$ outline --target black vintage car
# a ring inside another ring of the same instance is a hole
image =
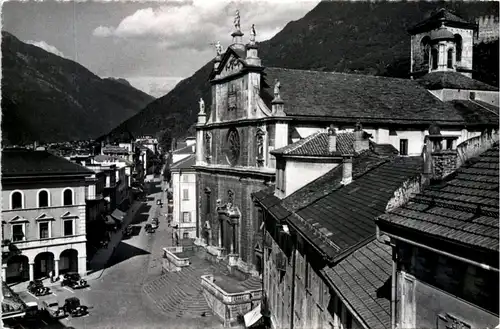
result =
[[[88,314],[88,307],[83,305],[81,305],[79,298],[75,297],[71,297],[66,299],[64,304],[62,307],[65,312],[73,317],[77,317],[82,316]]]
[[[27,288],[29,292],[36,296],[44,296],[50,294],[51,292],[50,288],[44,286],[42,281],[40,280],[36,280],[34,281],[30,281]]]
[[[65,274],[63,279],[61,283],[61,286],[68,286],[74,289],[84,288],[88,286],[87,282],[86,280],[81,278],[79,274],[74,272],[70,272]]]
[[[146,233],[153,233],[155,232],[155,228],[153,228],[151,224],[150,225],[149,223],[145,225],[145,229]]]

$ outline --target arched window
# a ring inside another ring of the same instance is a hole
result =
[[[73,205],[73,191],[70,189],[65,189],[63,193],[63,205],[65,206],[69,205]]]
[[[447,67],[449,68],[453,68],[453,49],[448,49],[447,58]]]
[[[431,57],[432,65],[432,69],[437,69],[438,67],[438,50],[436,49],[432,49],[431,51],[432,59]]]
[[[461,60],[462,54],[463,42],[462,37],[458,34],[456,34],[455,37],[456,56],[456,62],[460,62]]]
[[[16,191],[11,194],[11,209],[22,209],[23,207],[23,196],[22,192],[18,191]]]
[[[424,65],[425,64],[427,65],[429,62],[430,44],[430,38],[429,36],[425,36],[421,41],[421,50],[423,54]]]
[[[40,190],[38,194],[38,207],[48,207],[49,205],[49,195],[48,191],[44,190]]]

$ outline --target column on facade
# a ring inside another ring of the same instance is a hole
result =
[[[224,247],[223,246],[223,238],[222,240],[223,236],[223,221],[221,220],[219,220],[219,226],[218,243],[220,248]]]
[[[87,257],[85,256],[81,257],[78,257],[78,271],[80,275],[85,276],[87,273]]]
[[[34,263],[30,262],[29,265],[29,279],[30,281],[34,281]]]
[[[59,277],[59,259],[54,259],[54,277],[57,278]]]
[[[8,267],[7,263],[3,263],[2,266],[2,280],[5,281],[6,281],[7,277],[7,267]]]
[[[235,254],[237,253],[236,248],[236,225],[234,224],[231,225],[232,229],[232,253]]]

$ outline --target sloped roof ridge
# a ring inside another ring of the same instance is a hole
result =
[[[282,150],[283,154],[287,154],[296,150],[304,145],[308,142],[313,140],[314,139],[322,133],[324,133],[324,131],[320,130],[296,142],[283,147],[272,151],[276,152]]]
[[[176,162],[177,163],[172,164],[171,169],[175,169],[179,166],[189,161],[194,157],[195,157],[195,154],[192,154],[187,157]]]
[[[336,75],[353,76],[366,77],[383,80],[391,80],[412,82],[415,80],[407,79],[403,78],[391,77],[376,75],[365,74],[355,73],[344,72],[330,71],[324,71],[305,69],[294,69],[278,67],[266,67],[266,69],[274,69],[288,71],[305,72],[309,73],[328,74]]]
[[[318,202],[322,199],[339,190],[343,187],[346,186],[340,183],[328,193],[319,197],[311,202],[298,208],[294,211],[296,213],[307,207],[308,207]],[[377,168],[391,161],[389,160],[385,160],[374,166],[369,168],[365,171],[356,175],[353,175],[352,180],[353,178],[353,182],[358,178],[363,176]],[[314,181],[306,185],[306,186],[314,182]],[[335,169],[340,167],[341,166],[337,166]],[[297,214],[300,218],[302,218],[301,216]]]

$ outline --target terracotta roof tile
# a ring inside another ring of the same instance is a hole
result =
[[[329,152],[329,137],[327,132],[319,131],[297,142],[275,150],[270,153],[274,154],[304,156],[339,156],[343,154],[354,154],[354,149],[353,145],[354,141],[354,134],[349,132],[342,133],[338,133],[336,138],[337,152]]]
[[[391,123],[426,124],[436,122],[443,125],[450,124],[460,124],[464,122],[464,118],[449,104],[442,102],[413,80],[364,75],[298,70],[278,68],[265,68],[264,77],[268,85],[276,79],[280,81],[282,87],[280,91],[281,97],[284,101],[285,114],[289,116],[304,116],[327,117],[338,122],[353,122],[358,119],[365,123]],[[262,98],[271,106],[270,101],[273,93],[272,86],[268,86],[263,92]]]
[[[499,211],[499,177],[498,166],[499,149],[497,145],[482,154],[476,159],[472,159],[468,164],[461,168],[447,181],[435,186],[431,186],[413,198],[405,205],[380,216],[378,220],[391,226],[404,227],[443,239],[495,251],[499,251],[499,225],[498,221]],[[489,168],[491,163],[493,168]]]
[[[1,164],[2,178],[5,177],[20,176],[43,175],[67,175],[71,174],[76,175],[89,175],[95,173],[89,169],[58,156],[57,156],[45,151],[35,151],[23,149],[5,149],[2,151]]]
[[[190,169],[195,165],[196,161],[196,156],[193,154],[184,159],[181,160],[173,164],[172,163],[171,170],[173,171],[183,169]]]
[[[498,91],[498,88],[468,77],[460,73],[456,72],[433,72],[425,75],[421,78],[416,81],[425,88],[431,90],[442,89],[446,88],[447,89],[484,90],[491,91]]]
[[[391,247],[374,240],[355,251],[334,266],[326,269],[325,272],[340,293],[344,301],[347,301],[350,305],[358,314],[367,327],[372,328],[390,328],[391,324],[390,315],[390,284],[392,265],[391,261],[392,257]]]

